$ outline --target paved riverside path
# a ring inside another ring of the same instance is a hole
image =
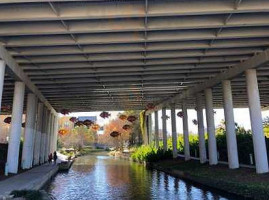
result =
[[[25,189],[32,190],[37,190],[42,188],[46,183],[52,177],[56,174],[58,170],[58,166],[57,166],[53,164],[44,164],[44,165],[36,167],[27,171],[9,178],[2,181],[0,181],[0,196],[4,195],[8,195],[11,191],[16,190],[21,190]]]

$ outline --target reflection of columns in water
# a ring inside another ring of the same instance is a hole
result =
[[[179,186],[179,180],[180,179],[174,178],[174,187],[176,192],[178,192]]]
[[[165,172],[164,175],[164,186],[165,190],[167,190],[168,192],[169,188],[169,181],[168,176]]]
[[[160,181],[161,177],[160,171],[157,170],[156,173],[156,182],[158,187],[162,186],[160,185],[161,179]]]

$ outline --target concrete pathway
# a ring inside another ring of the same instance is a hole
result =
[[[0,181],[0,196],[4,196],[9,194],[11,191],[16,190],[21,190],[25,189],[32,190],[37,190],[42,188],[47,182],[49,180],[56,174],[58,170],[58,166],[51,164],[52,165],[46,164],[44,164],[44,165],[36,167],[32,169],[18,175],[9,178],[2,181]]]

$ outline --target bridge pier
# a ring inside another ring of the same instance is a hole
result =
[[[247,89],[249,108],[251,123],[252,134],[253,140],[255,158],[256,168],[256,172],[259,173],[265,173],[269,171],[268,168],[267,150],[266,149],[265,138],[263,130],[262,118],[261,111],[260,98],[257,79],[256,70],[254,69],[248,69],[250,70],[246,70],[246,77]]]
[[[190,159],[190,155],[189,140],[189,135],[188,122],[188,118],[187,107],[185,102],[183,102],[182,105],[182,109],[183,115],[182,119],[183,123],[183,130],[184,146],[184,150],[185,160],[189,160]]]
[[[11,173],[16,173],[18,172],[19,154],[20,142],[22,123],[23,105],[24,101],[25,85],[23,82],[15,82],[15,85],[12,109],[12,119],[10,128],[10,132],[8,150],[7,160],[8,166],[8,172]]]
[[[24,139],[22,157],[22,162],[21,164],[23,169],[28,169],[32,167],[33,148],[34,144],[33,143],[34,139],[36,112],[36,96],[32,93],[28,93],[27,98],[27,102],[26,119],[24,132]]]
[[[235,130],[235,126],[233,108],[232,92],[230,80],[224,80],[223,82],[222,80],[223,94],[224,111],[225,119],[226,134],[227,146],[227,152],[228,156],[229,168],[234,169],[239,168],[238,152],[237,147],[237,142]]]

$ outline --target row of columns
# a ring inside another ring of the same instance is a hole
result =
[[[57,138],[57,116],[52,113],[51,111],[46,108],[43,103],[39,102],[37,97],[32,93],[28,93],[27,96],[26,117],[25,124],[23,145],[21,161],[21,167],[24,169],[28,169],[35,165],[42,164],[48,160],[48,154],[56,150]],[[21,131],[23,111],[24,98],[25,92],[25,83],[17,81],[15,83],[13,100],[12,109],[12,117],[9,136],[8,147],[7,163],[6,165],[9,173],[18,173],[20,145]],[[2,95],[3,89],[5,70],[5,63],[2,61],[0,61],[0,107],[1,105]]]
[[[246,76],[246,80],[248,97],[248,101],[250,114],[252,134],[256,167],[256,173],[264,173],[268,172],[268,166],[267,153],[264,134],[263,131],[261,109],[258,85],[256,71],[255,69],[250,69],[245,72]],[[223,99],[226,133],[227,147],[229,168],[234,169],[238,168],[239,164],[237,144],[233,108],[233,103],[231,81],[229,80],[222,81]],[[208,137],[208,146],[209,164],[214,165],[218,164],[217,146],[216,142],[215,129],[212,88],[208,88],[204,90],[205,102],[206,118]],[[206,153],[204,121],[203,116],[203,103],[202,94],[199,92],[196,96],[196,104],[198,127],[200,163],[205,163],[207,160],[207,153]],[[188,121],[187,107],[185,102],[183,102],[182,105],[183,118],[182,116],[183,124],[184,150],[185,160],[189,160],[190,158],[189,138]],[[175,103],[170,104],[171,112],[172,140],[173,158],[178,157],[177,150],[177,139],[176,122]],[[167,151],[167,136],[166,113],[166,108],[162,108],[163,141],[163,148]],[[158,111],[155,111],[155,145],[157,149],[159,146],[159,142]]]

